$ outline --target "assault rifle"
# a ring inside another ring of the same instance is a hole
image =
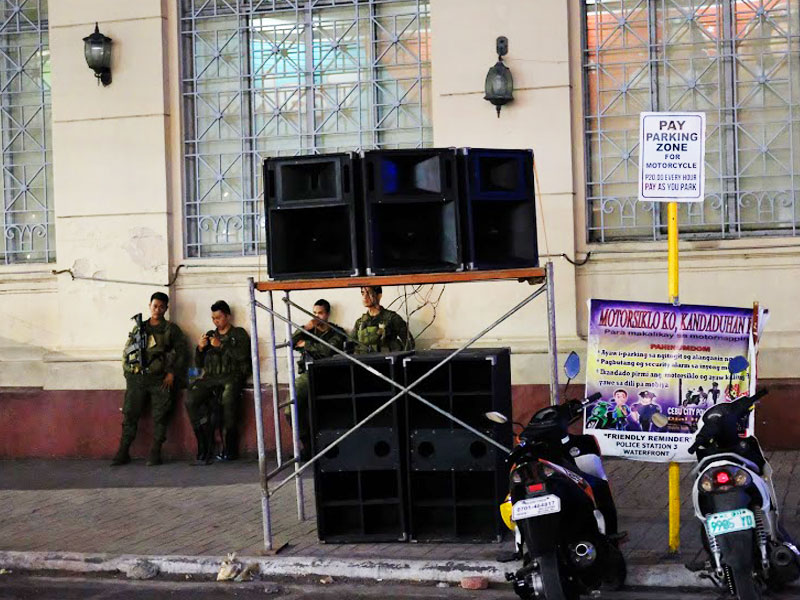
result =
[[[147,362],[146,358],[147,338],[147,334],[143,322],[141,312],[130,318],[136,322],[136,329],[134,341],[125,349],[126,361],[131,367],[134,373],[147,373]]]

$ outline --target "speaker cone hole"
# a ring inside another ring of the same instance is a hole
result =
[[[419,444],[418,448],[418,452],[420,456],[424,458],[428,458],[434,454],[434,447],[432,443],[427,441]]]
[[[385,441],[378,441],[374,446],[374,452],[376,456],[381,457],[385,457],[390,453],[391,449],[390,445]]]
[[[485,443],[481,441],[474,441],[470,446],[470,454],[475,458],[480,458],[486,455],[487,451],[487,448]]]

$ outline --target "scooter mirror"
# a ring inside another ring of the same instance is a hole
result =
[[[729,373],[732,375],[745,371],[749,366],[749,361],[745,357],[740,355],[732,358],[729,360],[728,367]]]
[[[508,422],[508,418],[500,412],[495,411],[491,411],[485,413],[486,418],[495,423],[504,424]]]
[[[566,360],[564,365],[564,369],[568,379],[573,379],[577,376],[580,371],[580,359],[576,352],[572,351],[568,356]]]

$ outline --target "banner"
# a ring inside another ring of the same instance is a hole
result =
[[[729,401],[754,389],[751,374],[754,354],[751,338],[753,309],[600,300],[591,300],[587,357],[586,396],[600,392],[601,399],[585,408],[584,431],[596,437],[604,455],[659,462],[696,460],[687,451],[703,412],[718,403]],[[751,368],[729,380],[728,359],[741,354],[751,360]]]

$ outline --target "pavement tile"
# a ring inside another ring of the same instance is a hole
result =
[[[244,554],[258,554],[263,545],[257,462],[242,461],[195,470],[184,463],[167,463],[155,471],[138,464],[110,470],[105,461],[0,460],[0,504],[5,509],[0,517],[0,550],[103,552],[118,554],[172,554],[221,556],[232,550]],[[500,550],[511,547],[510,534],[503,544],[432,544],[410,543],[322,544],[317,540],[312,479],[304,481],[306,522],[298,522],[294,486],[286,485],[270,501],[274,537],[291,542],[280,556],[426,559],[431,560],[493,560]],[[620,527],[630,532],[630,541],[622,548],[629,558],[645,562],[662,560],[667,547],[667,465],[613,460],[606,463],[620,518]],[[774,452],[769,456],[775,470],[775,482],[787,527],[800,536],[800,452]],[[689,493],[691,486],[690,465],[681,465],[681,558],[692,556],[700,546],[698,527],[692,513]]]

